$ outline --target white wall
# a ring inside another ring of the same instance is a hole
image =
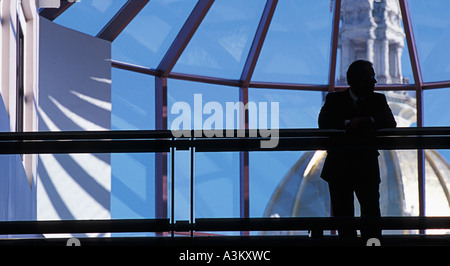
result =
[[[22,162],[20,155],[0,155],[0,220],[3,221],[26,220],[34,220],[35,216],[34,212],[31,186],[28,181]],[[0,97],[0,132],[9,132],[9,119],[2,97]]]
[[[39,123],[39,131],[66,131],[111,130],[111,43],[58,25],[40,17],[39,70],[39,100],[38,105]],[[110,219],[111,168],[110,163],[110,154],[82,154],[70,155],[39,155],[37,170],[38,176],[36,181],[37,195],[37,220],[56,219]]]
[[[0,99],[0,132],[10,132],[15,129],[16,87],[16,36],[19,17],[22,24],[32,30],[35,21],[32,13],[25,17],[20,6],[16,0],[10,0],[8,1],[0,1],[1,18],[0,35],[0,90],[1,94]],[[32,220],[36,219],[35,199],[30,175],[28,180],[25,170],[23,158],[19,155],[0,155],[0,221]],[[27,31],[23,33],[27,36],[27,44],[29,46],[25,56],[31,70],[33,70],[33,59],[36,54],[32,51],[34,40],[31,33],[29,36]],[[32,82],[32,79],[28,78],[27,74],[32,75],[32,71],[25,71],[25,80]],[[27,7],[32,7],[32,2],[25,2]],[[31,90],[35,87],[27,86]],[[3,235],[1,237],[11,237]],[[17,237],[23,237],[22,234]]]

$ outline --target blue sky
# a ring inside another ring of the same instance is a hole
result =
[[[327,84],[329,67],[331,22],[330,0],[280,0],[253,76],[253,81],[266,81],[311,84]],[[241,73],[265,4],[264,0],[216,0],[204,21],[174,68],[174,72],[238,79]],[[152,68],[156,68],[195,4],[196,0],[152,0],[112,44],[112,59]],[[446,0],[408,0],[411,13],[424,82],[450,80],[450,2]],[[196,156],[196,217],[239,217],[239,153],[210,153]],[[112,212],[114,218],[152,217],[154,213],[154,154],[113,154],[113,185]],[[154,129],[154,77],[121,70],[112,69],[112,92],[113,110],[112,129]],[[300,157],[303,152],[262,152],[250,154],[250,216],[260,217],[277,184]],[[250,101],[261,102],[279,101],[280,105],[280,128],[317,128],[316,119],[322,103],[322,94],[318,92],[260,89],[250,89]],[[95,36],[126,0],[82,0],[57,19],[57,23]],[[202,93],[205,101],[216,101],[221,103],[238,101],[238,88],[175,80],[168,80],[168,97],[169,111],[172,104],[178,101],[192,102],[194,93]],[[424,91],[425,126],[450,126],[449,89]],[[186,211],[189,201],[189,153],[179,151],[176,155],[176,207],[177,219],[188,219],[189,215]],[[406,48],[402,58],[404,75],[413,80]],[[446,150],[445,155],[450,161],[450,154]],[[174,116],[169,117],[169,126]]]

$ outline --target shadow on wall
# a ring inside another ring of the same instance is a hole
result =
[[[37,104],[39,131],[68,131],[111,130],[111,43],[71,30],[41,18],[40,23],[40,30],[39,95]],[[96,219],[110,219],[110,204],[111,170],[109,154],[43,154],[38,157],[36,186],[37,190],[37,220]]]
[[[41,187],[45,192],[45,199],[38,196],[38,219],[86,219],[97,218],[101,212],[103,218],[109,218],[110,200],[110,154],[46,154],[39,155],[38,174]],[[47,101],[41,101],[39,108],[39,123],[41,131],[56,131],[71,130],[75,131],[96,130],[106,130],[108,120],[104,118],[110,116],[110,112],[88,101],[83,100],[69,92],[65,98],[63,92],[58,95],[47,95]],[[88,99],[96,99],[91,97]]]

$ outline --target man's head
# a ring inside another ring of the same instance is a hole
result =
[[[377,83],[375,77],[375,73],[371,62],[364,60],[357,60],[352,63],[349,67],[347,73],[347,83],[352,87],[352,91],[359,97],[366,97],[371,95],[374,91],[375,83]]]

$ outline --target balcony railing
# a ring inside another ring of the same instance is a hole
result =
[[[248,130],[234,130],[229,134],[236,137],[205,137],[213,135],[210,131],[180,131],[193,137],[173,138],[173,131],[167,130],[112,131],[92,131],[52,132],[28,132],[12,133],[6,132],[0,133],[0,154],[7,154],[81,153],[162,152],[170,152],[171,148],[182,150],[193,148],[198,152],[243,151],[323,150],[332,149],[359,149],[374,148],[387,150],[392,149],[450,149],[450,127],[434,127],[432,128],[409,128],[385,129],[377,131],[375,138],[357,138],[346,135],[344,131],[338,130],[296,129],[280,129],[278,133],[278,146],[269,149],[260,147],[261,141],[267,141],[271,138],[257,137],[248,137],[259,132]],[[227,136],[224,129],[222,136]]]
[[[272,149],[261,148],[260,142],[269,138],[252,137],[249,130],[233,130],[234,137],[206,137],[210,132],[186,131],[191,137],[175,138],[172,131],[167,130],[139,131],[99,131],[77,132],[40,132],[0,133],[0,154],[9,154],[116,153],[169,152],[173,158],[175,150],[192,150],[191,156],[195,156],[195,152],[248,151],[318,150],[337,149],[358,149],[375,148],[384,150],[397,149],[450,149],[450,127],[436,127],[432,128],[401,128],[377,131],[373,138],[357,138],[349,136],[343,131],[335,130],[301,129],[280,129],[278,133],[278,145]],[[307,218],[240,218],[218,219],[193,219],[189,221],[175,221],[171,219],[96,220],[32,221],[8,221],[0,222],[0,234],[84,233],[143,232],[171,232],[173,237],[174,232],[194,232],[221,231],[253,231],[306,230],[316,232],[338,229],[343,223],[350,224],[359,229],[363,222],[359,217],[346,220],[334,218],[313,217]],[[401,230],[450,229],[450,217],[382,217],[380,221],[381,228],[387,230]]]

